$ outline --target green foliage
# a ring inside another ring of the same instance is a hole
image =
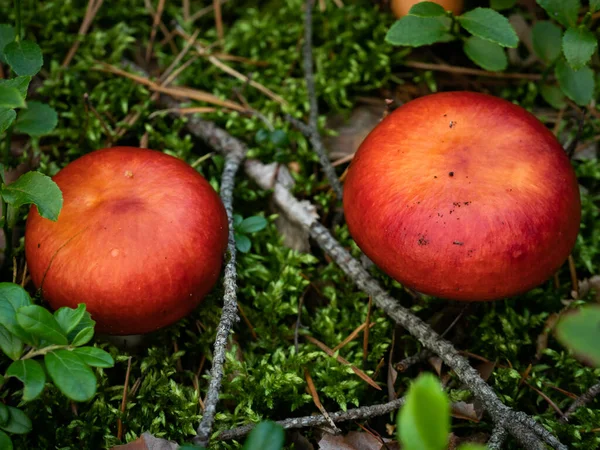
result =
[[[256,426],[249,435],[244,444],[242,450],[256,450],[260,449],[265,450],[279,450],[283,447],[284,439],[284,429],[279,425],[270,421],[263,421]]]
[[[234,222],[234,235],[236,243],[236,247],[240,252],[245,253],[249,252],[251,245],[251,241],[247,235],[256,233],[262,230],[267,226],[267,222],[265,218],[258,216],[254,216],[244,219],[238,214],[234,214],[233,218]]]
[[[600,305],[587,305],[565,314],[558,323],[555,330],[557,338],[564,346],[570,349],[583,361],[596,367],[600,367],[600,350],[597,345],[600,340]]]
[[[494,43],[476,36],[471,36],[465,40],[463,49],[465,53],[471,60],[487,70],[494,71],[501,71],[506,69],[508,65],[508,60],[505,53],[500,46]]]
[[[516,32],[505,17],[493,10],[488,8],[476,8],[465,13],[457,18],[458,22],[468,31],[474,35],[504,47],[516,48],[518,44],[518,38]]]
[[[397,421],[398,432],[398,439],[406,450],[443,450],[447,448],[450,429],[450,403],[447,396],[443,391],[438,379],[430,373],[423,373],[410,386],[406,395],[405,403],[399,413]]]
[[[2,184],[0,187],[0,193],[3,200],[15,209],[27,204],[35,204],[41,216],[53,221],[57,221],[63,202],[62,193],[54,181],[49,177],[37,171],[31,171],[24,174],[16,181],[8,185]]]

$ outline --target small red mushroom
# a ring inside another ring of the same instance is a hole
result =
[[[449,92],[429,95],[409,102],[395,110],[378,124],[361,144],[349,168],[345,184],[343,203],[350,233],[363,252],[386,273],[406,286],[422,293],[449,299],[469,301],[493,300],[522,293],[544,282],[561,266],[568,256],[576,240],[580,224],[580,199],[577,179],[566,153],[552,133],[534,116],[522,108],[500,98],[472,92]]]
[[[53,177],[63,194],[64,203],[57,222],[40,217],[35,206],[31,208],[26,225],[25,249],[28,266],[33,282],[53,309],[65,306],[76,307],[78,303],[85,303],[100,332],[119,335],[144,334],[172,324],[192,311],[218,280],[228,237],[228,223],[225,209],[218,195],[204,178],[186,163],[176,158],[157,151],[128,147],[116,147],[92,152],[70,163]]]

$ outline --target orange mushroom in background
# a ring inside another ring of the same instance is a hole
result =
[[[390,4],[393,15],[397,18],[401,18],[408,14],[410,9],[416,4],[421,2],[424,0],[391,0]],[[457,15],[461,13],[463,8],[463,0],[429,0],[440,5],[446,10],[452,11],[453,13]]]

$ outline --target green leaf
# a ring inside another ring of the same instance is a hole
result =
[[[491,0],[490,4],[491,8],[495,9],[496,10],[503,10],[512,8],[515,4],[516,4],[517,0]]]
[[[32,203],[36,205],[39,213],[42,217],[55,221],[57,220],[63,203],[63,198],[62,193],[54,181],[49,177],[37,171],[31,171],[22,175],[14,182],[1,188],[1,193],[4,200],[15,208]]]
[[[4,52],[7,63],[9,64],[17,75],[24,75],[33,76],[37,74],[43,65],[43,59],[42,52],[39,46],[34,42],[23,40],[18,42],[14,41],[10,43],[4,48]]]
[[[0,108],[0,133],[2,133],[8,129],[8,127],[12,124],[16,117],[16,113],[13,109],[5,108]]]
[[[562,109],[566,104],[565,96],[561,89],[557,86],[544,84],[540,88],[540,93],[545,101],[549,104],[556,109]]]
[[[597,48],[598,43],[594,34],[586,26],[581,26],[576,28],[569,28],[565,33],[562,40],[562,46],[563,52],[567,61],[572,68],[576,70],[586,65],[590,60]]]
[[[24,385],[23,395],[22,397],[23,401],[30,401],[38,397],[42,392],[45,386],[46,378],[44,370],[38,362],[32,359],[27,359],[25,360],[14,361],[7,370],[5,376],[10,377],[14,377],[20,380]]]
[[[457,450],[487,450],[487,446],[478,444],[470,443],[466,443],[468,444],[461,444],[458,448]]]
[[[242,216],[238,214],[234,214],[233,217],[233,222],[234,228],[239,226],[242,222],[243,221],[243,217]]]
[[[23,342],[2,325],[0,323],[0,348],[8,357],[14,361],[20,358],[23,352]]]
[[[9,433],[16,434],[25,434],[29,433],[32,429],[32,425],[30,420],[24,412],[14,407],[8,406],[10,417],[8,422],[6,425],[0,426],[0,430],[1,429]]]
[[[284,130],[278,129],[274,129],[270,134],[269,141],[276,147],[282,147],[288,144],[289,140],[287,134]]]
[[[267,129],[261,129],[259,130],[258,130],[255,136],[255,140],[257,144],[263,144],[267,142],[269,140],[270,136],[270,131]]]
[[[514,48],[518,46],[518,36],[506,17],[491,9],[479,7],[469,11],[457,18],[462,27],[474,35],[502,46]]]
[[[543,61],[550,64],[560,56],[562,41],[562,32],[560,28],[552,22],[546,21],[538,21],[532,28],[532,43],[535,54]]]
[[[413,5],[410,9],[408,14],[420,17],[433,17],[442,16],[446,15],[446,11],[442,6],[436,3],[428,1],[423,1]]]
[[[88,365],[94,367],[109,368],[114,366],[114,361],[111,355],[107,352],[101,349],[94,347],[81,347],[72,350],[72,352],[79,356],[82,361]]]
[[[40,136],[50,133],[58,125],[58,116],[56,111],[51,107],[45,104],[39,102],[31,101],[28,105],[27,109],[19,112],[18,118],[15,124],[15,131],[33,136]]]
[[[590,102],[593,96],[595,86],[594,73],[589,67],[584,67],[578,70],[574,70],[562,59],[558,61],[555,69],[555,73],[562,91],[571,99],[580,106],[585,106]]]
[[[16,313],[21,307],[28,306],[32,304],[29,294],[19,285],[11,283],[0,283],[0,322],[8,331],[22,340],[28,342],[31,340],[31,335],[24,330],[17,322]]]
[[[25,106],[25,102],[19,91],[13,87],[9,87],[0,85],[0,107],[7,108],[21,108]]]
[[[3,164],[1,162],[0,165],[0,181],[1,183],[5,183],[6,182],[5,177],[5,168]]]
[[[556,338],[562,345],[573,351],[577,358],[595,367],[600,367],[600,348],[597,343],[600,342],[600,305],[589,304],[566,314],[560,319],[555,329]]]
[[[54,312],[54,317],[57,322],[63,331],[67,334],[71,332],[79,323],[83,318],[85,314],[86,310],[86,304],[80,303],[76,309],[66,307],[62,307]]]
[[[48,373],[54,383],[65,396],[75,401],[86,401],[91,399],[96,392],[96,377],[88,365],[82,361],[80,357],[72,351],[62,350],[56,350],[45,355],[44,360]]]
[[[0,88],[1,86],[16,88],[24,99],[26,98],[29,85],[31,80],[31,76],[18,76],[11,79],[0,79]]]
[[[416,47],[433,44],[433,43],[443,41],[448,39],[449,33],[449,27],[442,19],[446,18],[428,17],[419,17],[412,15],[407,15],[394,23],[387,33],[385,40],[392,45],[398,45]]]
[[[555,20],[564,26],[567,27],[576,25],[578,14],[581,4],[579,0],[537,0],[537,3],[546,11],[550,18]]]
[[[243,445],[242,450],[254,450],[258,449],[263,450],[279,450],[283,448],[284,440],[284,430],[282,426],[271,421],[262,421],[251,432]]]
[[[423,373],[410,386],[407,394],[405,403],[398,416],[398,438],[402,445],[403,450],[443,450],[447,448],[450,429],[450,403],[447,396],[442,389],[440,383],[436,377],[430,373]]]
[[[71,343],[73,346],[81,346],[86,344],[93,338],[94,334],[94,328],[92,327],[88,327],[83,329],[73,338],[73,339]]]
[[[14,41],[15,37],[15,33],[14,29],[11,25],[7,24],[0,24],[0,62],[6,63],[4,52],[6,45]]]
[[[594,13],[600,9],[600,0],[590,0],[590,12]]]
[[[4,403],[0,402],[0,426],[6,425],[8,422],[10,418],[10,412],[8,408]]]
[[[67,337],[70,342],[73,342],[79,333],[83,330],[89,328],[94,328],[96,323],[91,319],[91,315],[86,311],[82,319],[72,331],[68,333]]]
[[[205,450],[205,448],[201,446],[198,445],[186,444],[178,447],[178,450]]]
[[[66,335],[52,315],[48,310],[38,305],[23,306],[17,310],[17,321],[22,328],[26,331],[50,343],[60,345],[67,345],[68,341]]]
[[[472,36],[465,40],[463,49],[466,55],[475,63],[481,67],[489,71],[502,71],[506,69],[508,65],[508,60],[505,52],[503,48],[497,44],[480,38],[476,36]]]
[[[247,253],[251,248],[251,243],[250,239],[246,236],[242,234],[236,233],[234,233],[234,236],[237,250],[238,250],[243,253]]]
[[[254,233],[260,231],[266,227],[268,222],[265,218],[258,216],[253,216],[245,219],[243,221],[238,227],[238,231],[245,234]]]
[[[0,432],[0,448],[4,450],[13,450],[13,446],[11,438],[5,433],[1,431]]]

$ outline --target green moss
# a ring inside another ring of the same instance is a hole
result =
[[[301,336],[308,334],[332,348],[366,320],[369,298],[315,247],[311,256],[284,248],[270,212],[269,195],[240,174],[234,193],[234,208],[245,217],[261,213],[270,219],[269,227],[252,236],[252,252],[238,256],[239,301],[256,334],[256,340],[244,320],[235,325],[227,360],[215,432],[266,418],[278,419],[317,412],[305,387],[304,368],[308,368],[325,408],[330,411],[387,401],[386,366],[375,374],[381,360],[388,361],[394,325],[380,310],[373,309],[366,372],[384,387],[379,392]],[[51,104],[60,114],[59,128],[29,149],[40,156],[41,170],[51,175],[76,157],[106,145],[114,134],[129,113],[140,113],[140,119],[116,142],[120,145],[138,145],[143,134],[148,133],[148,146],[193,162],[212,150],[185,131],[186,118],[174,119],[155,112],[147,87],[99,70],[98,61],[120,66],[123,58],[134,60],[144,55],[152,21],[141,1],[105,2],[67,71],[60,68],[85,12],[85,2],[48,0],[38,5],[24,0],[24,21],[28,38],[38,40],[45,54],[44,75],[33,95]],[[75,407],[50,386],[40,399],[23,406],[34,422],[34,432],[16,439],[17,448],[95,449],[117,444],[117,420],[123,419],[124,441],[132,441],[144,431],[182,442],[192,437],[203,413],[199,401],[206,393],[214,336],[220,313],[222,290],[219,284],[192,316],[148,337],[139,351],[122,351],[98,336],[95,343],[111,351],[117,362],[114,369],[99,372],[100,386],[95,400]],[[332,213],[335,202],[320,172],[318,161],[305,138],[282,119],[284,112],[303,118],[309,109],[300,54],[303,35],[302,0],[260,2],[251,0],[224,4],[225,34],[223,51],[269,64],[227,63],[286,99],[285,107],[200,58],[180,75],[176,83],[235,100],[234,92],[239,90],[254,109],[261,111],[273,126],[286,132],[290,143],[280,148],[255,143],[255,134],[266,126],[258,117],[222,112],[203,115],[251,145],[251,156],[265,161],[298,162],[294,194],[318,204],[323,215]],[[579,395],[598,380],[600,370],[583,367],[551,337],[542,358],[535,362],[536,340],[550,314],[560,311],[571,290],[568,268],[559,271],[560,289],[549,282],[521,297],[499,302],[477,305],[467,313],[462,326],[469,331],[459,347],[499,363],[489,381],[504,403],[535,416],[572,448],[591,449],[600,445],[599,434],[590,432],[600,421],[600,400],[576,412],[568,425],[559,424],[555,411],[536,392],[521,382],[521,374],[533,363],[527,382],[544,392],[563,412],[572,401],[557,388]],[[329,2],[325,13],[315,12],[314,54],[319,102],[323,115],[352,109],[357,97],[396,87],[397,73],[408,70],[400,65],[407,52],[389,47],[383,39],[391,20],[368,0],[360,0],[339,9]],[[579,278],[597,273],[600,249],[599,198],[600,165],[594,160],[574,163],[582,185],[582,228],[574,253]],[[398,284],[373,267],[372,274],[403,304],[428,321],[448,304],[428,297],[415,300]],[[516,82],[496,89],[494,93],[531,109],[539,103],[534,83]],[[218,189],[224,158],[213,154],[196,168]],[[418,343],[401,329],[397,329],[394,362],[420,349]],[[159,31],[154,48],[158,67],[167,67],[176,56]],[[363,368],[362,337],[341,348],[339,354],[357,367]],[[217,38],[213,20],[209,14],[196,22],[200,41],[207,46]],[[128,358],[132,358],[130,386],[139,385],[128,401],[124,415],[119,411]],[[176,19],[190,35],[193,26],[183,23],[178,2],[168,2],[162,20],[168,26]],[[491,431],[487,418],[481,425],[454,420],[455,432],[466,435],[476,430]],[[334,228],[334,234],[355,256],[360,254],[345,225]],[[436,74],[427,72],[402,78],[440,90]],[[5,402],[15,405],[19,400],[18,384],[1,391]],[[402,393],[417,370],[399,373],[395,388]],[[450,388],[454,400],[468,400],[469,394],[454,380]],[[298,350],[294,345],[294,331],[301,297],[302,305]],[[10,0],[0,0],[0,7],[12,21]],[[104,122],[86,110],[85,94]],[[239,448],[238,443],[215,443],[215,448]],[[583,136],[591,136],[598,125],[594,120]],[[204,365],[195,390],[195,376],[204,357]],[[0,356],[0,370],[9,362]],[[175,37],[179,49],[184,39]]]

